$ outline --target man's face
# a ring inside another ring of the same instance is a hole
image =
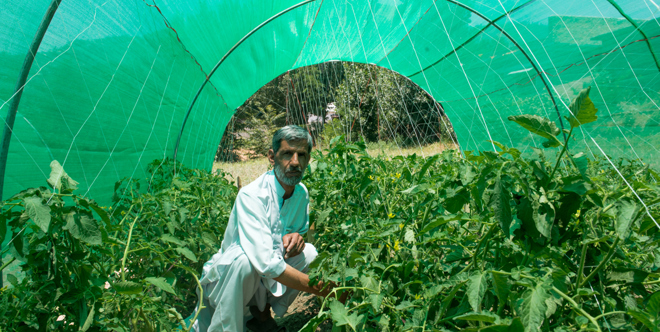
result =
[[[310,159],[308,151],[308,142],[305,140],[300,140],[290,141],[282,140],[281,145],[276,154],[273,154],[273,150],[271,149],[268,154],[269,161],[274,167],[274,171],[278,179],[284,184],[288,186],[294,186],[300,182]]]

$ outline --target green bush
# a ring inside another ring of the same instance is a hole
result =
[[[152,177],[146,181],[124,180],[117,182],[112,206],[101,206],[94,201],[75,194],[76,183],[67,176],[56,161],[51,164],[53,171],[49,180],[50,188],[43,187],[28,189],[3,202],[0,217],[7,229],[2,229],[2,238],[5,231],[13,235],[9,248],[13,256],[20,261],[20,276],[8,275],[11,286],[3,288],[0,297],[0,330],[5,331],[86,331],[170,331],[181,326],[180,318],[192,312],[197,302],[197,278],[202,266],[220,247],[221,237],[237,191],[223,176],[214,176],[205,171],[189,169],[179,165],[175,169],[171,160],[153,161],[148,169]]]

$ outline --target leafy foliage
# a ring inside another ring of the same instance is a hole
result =
[[[151,162],[148,190],[141,192],[139,181],[119,181],[115,187],[114,205],[110,207],[100,206],[93,200],[73,194],[74,183],[55,160],[52,164],[51,189],[44,187],[28,189],[3,202],[0,216],[14,240],[2,252],[9,250],[21,261],[21,275],[7,275],[12,286],[0,290],[0,330],[7,331],[87,331],[169,331],[181,326],[181,314],[188,315],[196,304],[197,274],[203,263],[217,251],[237,189],[221,176],[214,176],[204,171],[192,170],[178,166],[174,176],[174,164],[169,160]]]
[[[589,160],[583,153],[567,154],[571,131],[564,142],[555,137],[561,133],[549,119],[524,116],[514,119],[532,132],[557,142],[561,150],[552,163],[541,149],[525,158],[521,152],[494,142],[502,151],[475,153],[466,150],[464,159],[451,150],[430,158],[411,156],[387,159],[373,158],[366,154],[363,143],[348,144],[337,138],[327,150],[317,153],[305,179],[313,204],[311,219],[315,226],[319,256],[312,269],[313,281],[330,280],[340,284],[335,293],[353,291],[350,299],[344,307],[332,300],[319,314],[318,319],[330,313],[338,331],[439,331],[463,329],[470,331],[567,331],[590,330],[604,331],[657,330],[660,256],[660,232],[652,218],[659,219],[660,186],[655,185],[660,178],[656,172],[637,161],[618,161],[616,171],[604,160]],[[646,211],[618,173],[623,176],[650,209]],[[585,108],[593,119],[596,112],[583,107],[575,115],[580,124],[588,121],[581,114]],[[582,95],[582,106],[588,99],[588,91]]]
[[[301,331],[313,331],[325,320],[332,320],[335,331],[582,331],[621,331],[640,330],[657,331],[660,320],[660,231],[654,220],[660,219],[660,174],[638,161],[618,161],[614,170],[606,160],[589,160],[584,153],[568,151],[573,129],[597,117],[585,90],[572,104],[575,120],[564,141],[550,119],[523,117],[512,119],[562,148],[552,161],[542,149],[527,157],[518,150],[493,142],[501,151],[476,153],[466,150],[464,157],[451,150],[425,159],[415,155],[388,159],[369,157],[363,141],[353,143],[335,137],[326,151],[316,151],[305,178],[312,202],[310,217],[315,227],[318,257],[311,265],[311,281],[329,280],[339,284],[333,295],[351,294],[346,305],[332,297],[324,298],[320,312]],[[102,207],[89,198],[74,195],[75,182],[53,164],[55,179],[49,187],[27,189],[2,203],[0,237],[10,232],[12,240],[4,250],[21,261],[22,275],[7,275],[11,287],[0,290],[0,329],[15,331],[39,330],[150,331],[189,328],[181,316],[192,312],[197,302],[197,278],[203,264],[216,252],[237,190],[228,181],[197,170],[185,169],[166,160],[152,163],[147,189],[135,180],[117,182],[113,207]]]

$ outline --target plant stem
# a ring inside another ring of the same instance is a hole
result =
[[[627,314],[627,312],[625,311],[614,311],[610,312],[604,313],[600,315],[595,317],[596,321],[597,320],[606,316],[614,314]]]
[[[641,284],[645,285],[649,285],[656,284],[660,283],[660,278],[659,280],[644,282]]]
[[[553,170],[547,180],[546,185],[551,181],[553,177],[559,166],[561,159],[568,148],[569,138],[570,140],[573,130],[573,128],[571,128],[564,144],[561,152],[557,159],[556,164]]]
[[[579,283],[577,284],[577,288],[581,288],[584,284],[585,283],[599,272],[611,258],[612,257],[617,246],[621,238],[617,237],[611,247],[607,255],[591,273],[583,280]]]
[[[580,263],[577,276],[577,281],[576,285],[580,285],[582,280],[583,276],[584,267],[586,259],[587,246],[585,242],[582,247],[581,257],[580,259]]]
[[[12,257],[9,261],[3,264],[1,268],[0,266],[0,271],[4,270],[4,268],[5,268],[17,259],[14,257]]]
[[[153,332],[153,328],[151,324],[145,314],[141,307],[140,309],[139,312],[140,317],[142,317],[146,326],[146,331],[151,332]]]
[[[484,241],[488,239],[496,227],[496,225],[492,224],[494,225],[491,225],[488,231],[480,240],[475,250],[473,257],[472,256],[472,261],[470,265],[476,265],[477,256],[479,255],[479,249],[482,245]]]
[[[419,229],[420,231],[425,228],[424,227],[430,211],[430,203],[426,203],[428,204],[424,212],[422,220],[420,224],[420,227]]]
[[[124,253],[122,260],[121,275],[122,281],[125,281],[125,265],[130,246],[131,239],[134,226],[142,212],[143,206],[141,206],[140,210],[135,217],[134,221],[131,224],[129,230],[128,236]]]
[[[199,280],[195,274],[191,272],[191,274],[195,280],[198,286],[199,292],[199,305],[198,310],[196,310],[195,314],[190,322],[190,326],[186,327],[186,332],[189,332],[193,326],[193,325],[197,318],[201,310],[205,308],[203,304],[203,289]],[[182,326],[185,327],[185,325]]]
[[[574,309],[587,318],[596,328],[598,332],[602,332],[596,320],[579,306],[574,300],[564,293],[560,291],[560,290],[553,286],[552,289],[554,291],[567,301],[572,305]]]

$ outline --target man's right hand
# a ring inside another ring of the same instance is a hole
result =
[[[329,281],[325,283],[319,282],[315,288],[318,288],[319,292],[317,295],[324,297],[330,296],[335,298],[336,294],[336,293],[331,294],[332,290],[336,287],[338,287],[338,285],[331,281]],[[350,292],[347,290],[345,290],[338,299],[342,304],[345,304],[348,298]]]

